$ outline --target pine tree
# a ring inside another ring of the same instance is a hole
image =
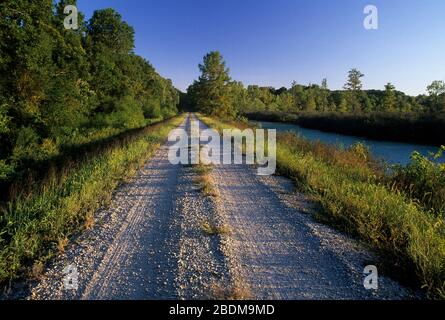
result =
[[[205,55],[203,59],[203,63],[198,65],[201,73],[199,80],[194,83],[195,88],[194,91],[196,105],[201,112],[230,118],[235,116],[236,112],[234,107],[230,100],[229,81],[230,83],[229,69],[227,68],[222,56],[218,51],[214,51]]]
[[[394,111],[396,108],[397,99],[395,93],[395,88],[391,83],[387,83],[389,84],[385,85],[385,93],[383,105],[383,110],[388,111]]]
[[[349,71],[348,76],[348,80],[344,87],[345,90],[347,90],[347,98],[350,110],[353,112],[357,112],[361,111],[361,105],[360,100],[361,96],[362,84],[361,78],[365,76],[357,69],[354,68]]]

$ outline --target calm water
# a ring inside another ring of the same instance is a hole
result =
[[[382,159],[391,164],[406,164],[410,159],[412,152],[417,151],[424,155],[429,155],[430,151],[436,153],[440,148],[433,146],[405,143],[382,141],[378,141],[365,138],[334,133],[330,133],[317,130],[304,128],[297,125],[281,123],[267,122],[260,121],[262,122],[253,122],[261,125],[262,128],[267,129],[277,129],[278,132],[293,131],[310,140],[319,140],[326,143],[333,144],[345,147],[348,147],[357,142],[362,142],[369,146],[371,151],[375,157]],[[441,162],[445,161],[442,157]]]

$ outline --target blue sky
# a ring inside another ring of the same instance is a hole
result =
[[[293,80],[301,84],[318,83],[326,76],[331,89],[338,89],[343,86],[349,69],[356,67],[365,74],[364,87],[368,89],[382,89],[387,82],[391,82],[400,90],[413,95],[424,93],[426,86],[434,80],[445,80],[445,1],[439,0],[217,0],[78,0],[78,8],[89,18],[94,10],[111,7],[121,13],[124,20],[134,27],[136,32],[136,53],[148,59],[162,76],[172,79],[175,86],[184,91],[199,74],[197,66],[204,54],[212,50],[219,50],[223,55],[231,71],[232,78],[244,83],[278,87],[289,86]],[[363,8],[371,3],[379,8],[379,29],[370,31],[363,28]]]

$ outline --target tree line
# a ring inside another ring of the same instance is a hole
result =
[[[5,1],[0,4],[0,180],[12,175],[17,168],[28,160],[44,160],[58,154],[63,146],[87,143],[131,128],[142,127],[154,119],[169,117],[177,113],[179,94],[170,80],[162,78],[148,61],[134,53],[134,29],[123,20],[120,14],[112,9],[96,10],[90,20],[86,22],[83,15],[79,15],[79,29],[67,31],[64,27],[64,9],[66,5],[76,5],[76,1],[31,0],[27,1]]]
[[[437,114],[445,112],[445,83],[441,81],[434,81],[427,89],[429,95],[409,96],[397,90],[392,83],[388,83],[383,90],[363,90],[362,79],[365,75],[355,68],[349,71],[343,90],[329,90],[327,79],[323,79],[320,84],[301,85],[293,82],[290,88],[261,87],[256,85],[250,85],[246,88],[242,83],[231,79],[223,57],[218,51],[207,53],[199,67],[202,75],[187,89],[187,105],[191,108],[195,107],[203,112],[219,116],[231,117],[250,112],[266,111],[275,112],[311,112],[316,113],[333,112],[355,114],[363,114],[376,112]]]

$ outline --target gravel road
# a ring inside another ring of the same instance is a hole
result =
[[[167,152],[170,144],[166,142],[129,183],[119,188],[115,193],[110,207],[96,212],[94,228],[81,234],[49,265],[42,278],[13,294],[15,298],[36,299],[211,299],[234,298],[273,299],[406,299],[417,298],[418,294],[383,275],[379,276],[379,290],[366,290],[363,285],[363,268],[370,263],[379,266],[379,259],[358,242],[315,221],[310,213],[314,208],[305,196],[295,191],[290,180],[275,176],[263,177],[257,175],[254,167],[247,165],[215,165],[210,174],[219,197],[205,196],[194,182],[198,174],[193,166],[173,165],[168,161]],[[78,275],[78,290],[66,290],[63,280],[66,275],[63,271],[67,265],[77,266]],[[226,227],[228,231],[212,234],[203,232],[202,224],[209,221]],[[191,116],[180,127],[189,130]],[[201,129],[207,128],[200,122]]]

